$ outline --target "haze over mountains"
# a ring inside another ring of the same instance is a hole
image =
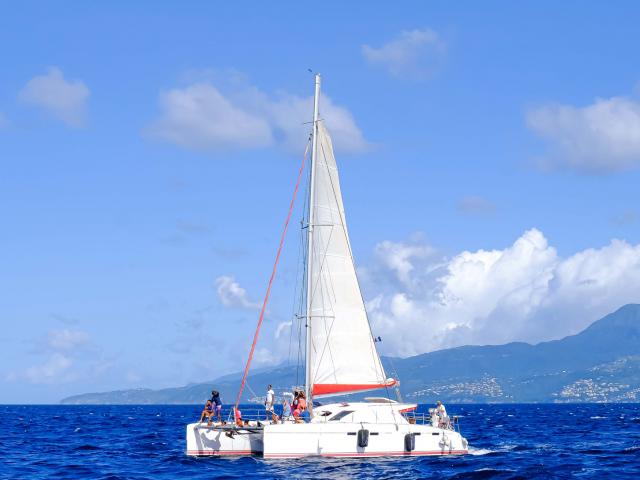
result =
[[[535,345],[518,342],[495,346],[467,346],[437,351],[406,358],[383,358],[387,375],[400,378],[402,394],[406,400],[429,404],[437,399],[455,403],[594,402],[640,402],[640,304],[629,304],[595,322],[579,334]],[[214,386],[228,403],[234,402],[240,381],[240,373],[223,376],[210,382],[160,390],[138,389],[77,395],[61,400],[65,404],[180,404],[203,403]],[[267,384],[272,384],[279,393],[303,382],[304,371],[289,365],[255,371],[247,377],[250,388],[244,390],[243,401],[258,401]]]

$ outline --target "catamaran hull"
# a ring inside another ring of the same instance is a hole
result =
[[[216,426],[209,427],[205,424],[195,423],[187,425],[186,431],[187,447],[186,453],[190,456],[231,456],[258,455],[263,453],[263,436],[262,429],[239,429],[230,434],[231,430]]]
[[[215,427],[208,427],[199,423],[187,425],[187,456],[236,456],[261,455],[265,458],[276,459],[298,458],[311,456],[334,457],[370,457],[464,455],[468,453],[468,442],[457,432],[427,426],[417,425],[343,424],[336,425],[316,424],[284,424],[268,425],[259,430],[249,430],[239,429],[231,436],[226,434],[230,431]],[[359,430],[368,430],[366,446],[359,446],[362,435]]]
[[[264,428],[264,458],[276,459],[297,458],[309,456],[336,457],[373,457],[406,456],[462,455],[468,453],[468,443],[458,432],[421,425],[365,424],[312,424],[271,425]],[[361,441],[364,436],[369,437],[365,447]],[[359,430],[368,430],[368,434],[358,434]]]

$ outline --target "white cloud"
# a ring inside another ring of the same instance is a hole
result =
[[[51,349],[60,351],[71,350],[89,343],[89,336],[85,331],[64,329],[62,330],[53,330],[48,332],[47,343]]]
[[[379,293],[367,304],[375,335],[382,335],[385,341],[381,347],[386,353],[408,355],[466,344],[497,344],[512,341],[536,342],[561,337],[578,332],[595,320],[624,304],[640,301],[640,247],[616,239],[601,249],[588,249],[562,259],[540,231],[533,229],[526,232],[510,246],[501,250],[466,251],[453,256],[433,276],[434,268],[416,263],[408,272],[409,280],[399,281],[393,291]],[[407,283],[418,288],[406,288]]]
[[[284,322],[280,322],[277,327],[274,335],[275,339],[279,339],[284,332],[289,330],[292,328],[293,322],[291,321],[286,321]]]
[[[271,97],[254,86],[234,81],[224,91],[210,80],[195,83],[183,88],[176,88],[160,94],[161,115],[148,129],[153,136],[185,148],[204,151],[221,151],[235,149],[254,149],[268,147],[278,147],[298,153],[303,149],[310,130],[308,123],[312,115],[313,97],[302,97],[282,92]],[[332,135],[336,148],[344,152],[363,152],[369,147],[351,113],[345,108],[334,104],[328,96],[322,95],[320,112]]]
[[[487,215],[495,212],[495,204],[486,198],[479,196],[466,196],[459,201],[456,208],[462,213],[469,215]]]
[[[76,380],[82,376],[81,369],[76,368],[75,361],[84,355],[86,364],[93,368],[93,363],[86,358],[88,352],[86,348],[89,344],[90,338],[86,332],[78,330],[63,329],[49,331],[44,339],[38,342],[38,353],[46,355],[45,360],[38,364],[23,369],[11,372],[5,377],[9,381],[25,380],[34,384],[51,384]]]
[[[414,269],[414,263],[416,260],[425,259],[434,253],[434,249],[428,245],[420,244],[416,242],[406,243],[387,241],[383,241],[376,246],[375,250],[378,260],[389,270],[396,276],[399,281],[407,287],[413,286],[413,279],[411,274]]]
[[[58,67],[51,67],[47,74],[34,77],[28,81],[19,94],[19,98],[23,101],[42,108],[72,127],[80,127],[85,123],[86,111],[86,103],[90,94],[88,87],[81,80],[67,81],[64,77],[63,73]]]
[[[69,372],[73,364],[71,359],[61,353],[53,353],[43,364],[27,368],[24,372],[24,378],[31,383],[38,384],[56,383],[62,381],[68,381],[74,378]]]
[[[362,52],[367,61],[372,65],[386,69],[392,76],[424,79],[431,75],[446,52],[446,45],[437,32],[430,29],[402,31],[396,38],[379,48],[375,48],[368,45],[362,45]]]
[[[527,114],[527,123],[532,130],[550,142],[551,150],[541,163],[547,167],[565,167],[588,172],[607,172],[625,170],[640,167],[640,103],[629,98],[621,97],[614,97],[607,99],[596,99],[593,104],[582,107],[554,104],[541,106],[530,110]]]
[[[41,363],[19,370],[9,372],[5,377],[5,381],[26,381],[33,384],[51,384],[71,381],[77,379],[77,374],[73,371],[74,361],[69,355],[59,352],[53,352]]]
[[[262,306],[258,303],[254,303],[249,300],[246,290],[232,277],[228,276],[220,276],[215,281],[216,289],[220,300],[224,306],[235,308],[258,309]]]
[[[271,366],[276,364],[279,362],[279,358],[269,349],[265,348],[257,348],[254,352],[253,359],[252,363],[256,366],[260,367]]]
[[[218,149],[222,150],[240,145],[244,148],[257,148],[270,145],[273,141],[270,126],[265,119],[256,117],[235,105],[221,94],[215,86],[208,84],[195,84],[183,89],[174,89],[161,94],[160,101],[163,114],[151,129],[157,136],[184,147],[199,150]]]

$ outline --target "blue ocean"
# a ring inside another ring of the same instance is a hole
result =
[[[185,425],[199,417],[200,408],[191,406],[0,406],[0,478],[89,478],[93,479],[254,478],[318,479],[389,478],[479,479],[616,478],[640,479],[640,404],[578,404],[574,405],[447,405],[450,415],[459,415],[462,432],[470,442],[471,454],[466,456],[351,460],[318,458],[272,461],[256,457],[230,458],[192,458],[185,456]]]

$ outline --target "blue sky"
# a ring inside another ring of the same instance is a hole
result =
[[[640,301],[640,172],[640,65],[636,62],[640,8],[636,3],[554,2],[407,2],[402,5],[330,2],[315,7],[297,2],[224,4],[84,3],[50,4],[23,2],[5,9],[0,20],[0,52],[5,65],[0,75],[0,273],[0,402],[55,401],[68,394],[140,386],[165,387],[210,379],[243,366],[304,146],[313,82],[308,67],[323,74],[325,121],[335,141],[352,242],[374,331],[384,335],[383,353],[405,355],[466,343],[497,343],[514,340],[539,341],[573,333],[623,303]],[[287,360],[299,233],[293,224],[257,358],[262,365]],[[415,330],[430,332],[416,339]]]

